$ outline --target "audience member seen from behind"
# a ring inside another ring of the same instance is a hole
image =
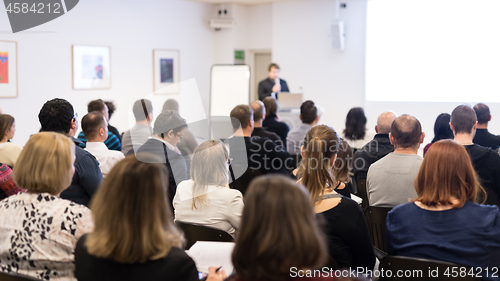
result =
[[[26,191],[25,190],[18,187],[15,183],[12,177],[12,169],[6,165],[4,164],[0,164],[0,200],[4,199],[5,198],[16,194],[22,192]]]
[[[394,151],[394,147],[390,140],[389,135],[392,123],[397,117],[395,113],[391,111],[387,111],[379,115],[375,128],[376,134],[372,140],[354,153],[353,168],[354,179],[357,181],[366,179],[369,167],[374,163],[388,154]]]
[[[263,120],[265,119],[266,113],[266,109],[262,101],[255,101],[250,104],[250,106],[254,112],[253,116],[254,122],[254,129],[251,136],[254,137],[267,137],[273,141],[282,148],[284,148],[283,142],[279,136],[276,133],[268,131],[268,130],[262,127]]]
[[[363,108],[359,107],[355,107],[350,109],[346,117],[345,128],[343,132],[344,137],[348,142],[351,147],[355,150],[361,149],[364,145],[368,143],[374,136],[374,134],[366,128],[367,119],[364,112]]]
[[[11,115],[5,114],[0,114],[0,162],[13,168],[22,150],[22,147],[9,141],[14,138],[15,132],[16,131],[15,120]]]
[[[236,177],[244,173],[247,168],[258,170],[263,174],[272,173],[276,173],[289,174],[291,167],[291,158],[289,154],[278,146],[272,141],[265,137],[251,137],[254,128],[253,115],[253,111],[251,107],[247,105],[238,105],[230,112],[231,122],[235,132],[233,137],[226,140],[230,147],[230,156],[233,160],[231,167]]]
[[[298,177],[300,182],[309,190],[311,199],[314,204],[314,210],[318,215],[323,217],[326,223],[325,230],[328,240],[329,253],[341,268],[348,267],[352,268],[361,267],[372,269],[375,264],[375,257],[368,227],[361,209],[356,202],[339,194],[334,190],[337,182],[333,175],[333,167],[337,157],[339,139],[336,132],[331,127],[324,125],[317,125],[310,129],[305,137],[301,152],[303,159],[299,169]]]
[[[478,123],[477,126],[476,133],[473,140],[474,143],[481,146],[490,148],[494,150],[498,150],[500,146],[500,136],[492,134],[488,131],[488,122],[491,121],[491,116],[489,108],[487,105],[480,103],[475,105],[473,109],[476,113]]]
[[[497,206],[481,205],[474,203],[479,186],[470,160],[467,151],[459,144],[451,140],[442,140],[433,144],[426,154],[414,185],[419,196],[414,202],[398,206],[388,213],[387,220],[387,242],[389,254],[446,261],[476,268],[480,267],[484,269],[482,275],[484,278],[488,267],[490,275],[489,280],[499,280],[491,277],[492,269],[500,266],[500,214]]]
[[[312,205],[307,190],[302,186],[283,176],[275,175],[268,175],[257,178],[251,183],[245,199],[245,206],[243,213],[241,227],[237,234],[235,247],[232,256],[232,261],[236,273],[226,280],[231,281],[251,281],[258,280],[263,281],[290,280],[294,267],[297,270],[320,269],[327,263],[328,255],[324,235],[318,227]],[[296,278],[302,280],[335,280],[334,277],[320,279],[314,278]]]
[[[417,195],[414,186],[414,182],[420,168],[423,158],[417,155],[420,144],[424,142],[425,134],[422,130],[420,122],[414,117],[406,114],[400,116],[393,121],[391,128],[390,139],[395,148],[393,152],[371,165],[368,171],[366,187],[369,206],[388,207],[392,208],[397,205],[408,203],[410,200],[415,199]]]
[[[111,171],[92,203],[91,208],[95,224],[93,231],[79,239],[75,252],[75,276],[80,281],[100,281],[117,280],[140,281],[145,280],[152,281],[163,280],[198,281],[198,274],[195,263],[182,249],[183,240],[173,221],[168,200],[168,171],[165,165],[142,162],[132,155],[117,164]],[[212,268],[212,275],[208,280],[223,280],[221,276],[214,274],[216,268]],[[145,155],[141,158],[154,157],[156,155]]]
[[[105,117],[107,122],[109,122],[109,114],[107,105],[100,99],[94,100],[89,103],[87,107],[87,112],[89,113],[95,111],[101,112]],[[114,134],[110,131],[108,131],[108,136],[104,143],[110,150],[114,150],[121,151],[122,147],[119,137]],[[78,136],[78,138],[81,142],[80,147],[85,148],[87,140],[82,130]]]
[[[495,151],[489,148],[483,147],[473,143],[473,139],[477,128],[476,112],[468,105],[460,105],[454,109],[451,115],[451,119],[450,126],[454,133],[454,140],[465,147],[469,155],[482,187],[485,188],[488,193],[488,199],[487,203],[492,204],[498,204],[500,203],[495,197],[500,198],[500,155]]]
[[[335,189],[336,192],[346,197],[351,198],[352,185],[351,178],[351,172],[353,164],[353,153],[352,149],[344,138],[339,138],[338,149],[337,156],[332,170],[334,179],[336,180]]]
[[[47,131],[61,133],[65,135],[75,143],[75,154],[76,158],[74,165],[75,172],[70,186],[61,193],[61,198],[70,200],[78,204],[82,204],[88,206],[91,198],[98,188],[103,179],[102,174],[99,168],[99,164],[94,156],[77,145],[82,142],[74,138],[78,129],[77,114],[74,113],[72,105],[66,100],[56,98],[45,103],[40,111],[38,116],[41,126],[41,131]]]
[[[184,119],[175,111],[169,110],[163,112],[157,117],[154,125],[153,136],[148,139],[137,151],[137,154],[148,153],[160,156],[160,163],[164,163],[167,167],[169,174],[170,203],[171,203],[176,192],[177,185],[182,181],[188,179],[186,163],[182,155],[176,152],[176,146],[183,137],[183,132],[187,125]],[[140,161],[148,161],[148,159],[141,159],[139,154],[137,156]]]
[[[105,117],[100,112],[94,111],[89,113],[82,118],[82,130],[87,138],[87,142],[85,150],[94,155],[99,163],[99,167],[104,177],[108,174],[111,169],[116,163],[124,158],[123,153],[119,151],[109,150],[104,143],[108,135],[108,125]]]
[[[453,139],[454,137],[453,132],[450,127],[450,121],[451,115],[447,113],[441,113],[437,118],[434,125],[434,137],[431,143],[427,144],[424,148],[423,153],[424,157],[431,145],[436,142],[443,139]]]
[[[198,144],[192,132],[187,128],[184,129],[183,137],[179,143],[177,145],[179,151],[182,155],[187,157],[188,156],[192,155]],[[173,110],[179,113],[180,114],[178,102],[174,99],[169,99],[164,103],[163,107],[162,112],[169,110]],[[190,159],[186,159],[187,162]]]
[[[0,202],[0,235],[5,243],[0,244],[0,266],[3,271],[12,272],[30,276],[45,280],[74,280],[74,249],[79,238],[84,234],[92,230],[93,226],[90,210],[86,207],[61,198],[59,194],[70,185],[74,172],[73,163],[75,159],[75,146],[71,140],[62,134],[47,132],[43,132],[34,135],[29,139],[19,157],[18,164],[13,172],[13,177],[17,185],[29,191],[11,196]]]
[[[286,141],[289,130],[289,128],[287,124],[283,122],[279,121],[278,113],[278,102],[275,98],[267,97],[262,100],[266,109],[266,117],[261,125],[266,128],[268,131],[276,133],[282,141],[286,151]]]
[[[120,133],[119,133],[118,129],[110,124],[109,125],[109,121],[116,110],[116,107],[112,101],[106,101],[104,102],[108,109],[108,113],[109,117],[107,121],[108,123],[108,131],[112,133],[116,136],[117,136],[121,144],[122,141],[122,138]]]
[[[239,227],[243,205],[242,195],[240,191],[234,189],[230,189],[228,185],[230,160],[229,155],[229,149],[222,141],[208,140],[197,147],[192,157],[191,171],[191,179],[182,182],[178,185],[173,204],[175,211],[175,220],[190,223],[218,228],[234,236],[236,231]]]
[[[136,124],[129,130],[124,133],[122,140],[122,152],[126,155],[131,154],[138,150],[152,135],[151,123],[153,119],[153,112],[152,101],[145,99],[140,99],[135,102],[132,109],[136,122]]]
[[[303,123],[297,128],[293,129],[288,133],[287,138],[287,150],[291,155],[295,155],[300,154],[300,150],[303,143],[304,138],[308,131],[319,122],[318,110],[313,101],[309,100],[302,103],[300,110],[300,119]]]

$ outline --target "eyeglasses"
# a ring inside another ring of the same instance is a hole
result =
[[[73,119],[79,118],[78,117],[78,113],[75,113],[73,117]]]
[[[181,141],[183,139],[183,135],[176,134],[176,136],[178,136]]]
[[[233,163],[233,158],[228,158],[227,163],[227,165],[231,165],[232,161]]]

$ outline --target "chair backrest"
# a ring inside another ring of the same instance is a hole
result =
[[[357,195],[363,199],[362,204],[362,209],[365,210],[369,205],[366,186],[366,179],[360,179],[356,181]]]
[[[365,217],[371,234],[373,245],[378,249],[384,252],[387,252],[386,241],[386,219],[387,213],[393,208],[383,207],[379,207],[369,206],[365,211]]]
[[[477,281],[482,279],[474,276],[479,272],[479,270],[470,270],[473,268],[465,266],[447,262],[432,260],[398,256],[387,256],[380,261],[379,270],[385,272],[384,276],[379,279],[380,281],[389,280],[433,280],[454,279]],[[390,278],[387,273],[390,271],[392,275]],[[398,270],[402,276],[398,277]],[[461,274],[465,268],[465,274]]]
[[[198,241],[207,241],[230,242],[234,242],[234,238],[231,235],[224,231],[216,228],[184,222],[176,221],[175,224],[182,230],[187,241],[186,245],[186,249],[189,249],[192,245]]]
[[[236,189],[240,191],[244,196],[246,192],[251,181],[255,178],[263,174],[258,170],[255,170],[248,168],[239,178],[235,179],[232,171],[232,167],[230,165],[230,169],[231,177],[234,180],[229,184],[232,189]]]
[[[35,278],[28,276],[16,274],[14,273],[0,272],[0,281],[40,281],[40,279]]]

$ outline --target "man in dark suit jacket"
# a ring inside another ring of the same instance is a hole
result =
[[[279,78],[279,73],[280,69],[278,65],[273,62],[269,67],[269,76],[267,79],[263,80],[259,83],[258,90],[258,96],[261,101],[265,98],[269,96],[273,97],[278,99],[278,92],[290,92],[286,81]]]
[[[184,119],[175,111],[167,110],[159,115],[154,123],[153,136],[148,139],[137,151],[136,156],[140,161],[151,163],[151,153],[160,157],[160,159],[152,162],[157,163],[162,163],[166,164],[169,174],[169,191],[170,202],[171,204],[175,194],[177,186],[180,182],[187,179],[187,167],[183,156],[176,150],[176,146],[182,138],[183,132],[187,125]]]
[[[274,173],[280,173],[288,176],[293,168],[290,154],[278,146],[267,137],[250,137],[254,127],[253,116],[253,111],[249,105],[238,105],[230,113],[232,125],[235,131],[234,137],[230,138],[226,141],[230,147],[230,156],[233,160],[231,165],[236,177],[242,175],[247,168],[258,170],[263,174]]]
[[[265,128],[269,131],[276,133],[283,141],[283,146],[286,152],[287,148],[287,144],[286,141],[289,130],[289,126],[285,123],[280,121],[277,115],[278,109],[278,104],[276,99],[271,97],[267,97],[263,100],[266,110],[266,117],[262,123]]]
[[[40,111],[38,116],[41,126],[41,131],[57,132],[65,135],[71,138],[75,144],[75,163],[74,161],[75,172],[72,179],[71,185],[60,194],[60,197],[88,207],[90,201],[103,179],[98,162],[94,156],[80,147],[79,148],[80,141],[74,137],[78,128],[77,117],[71,104],[66,100],[56,98],[45,103]]]
[[[282,148],[284,148],[283,141],[276,133],[269,131],[262,126],[263,121],[266,115],[266,111],[263,101],[253,101],[250,105],[254,112],[253,116],[254,120],[254,129],[251,135],[253,137],[266,137],[270,139]]]
[[[473,140],[474,143],[481,146],[490,148],[494,150],[498,150],[500,146],[500,136],[492,134],[488,131],[487,126],[488,128],[488,123],[491,119],[491,116],[489,108],[487,105],[480,103],[473,107],[476,114],[478,123],[477,126],[476,133]]]

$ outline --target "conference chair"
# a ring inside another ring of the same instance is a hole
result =
[[[363,199],[362,204],[362,209],[365,210],[369,205],[369,204],[366,187],[366,179],[360,179],[356,181],[356,187],[357,191],[356,195],[362,198]]]
[[[387,213],[393,208],[383,207],[379,207],[369,206],[365,211],[365,216],[371,235],[373,244],[375,248],[375,252],[382,255],[386,255],[387,251],[386,240],[386,221]],[[377,251],[383,252],[381,253]]]
[[[236,180],[233,172],[232,165],[229,168],[232,181],[229,185],[231,187],[230,188],[239,190],[242,194],[244,196],[246,192],[251,181],[255,178],[263,174],[258,170],[254,170],[249,168],[238,178]]]
[[[175,224],[182,230],[187,241],[186,245],[186,249],[188,249],[194,244],[198,241],[207,241],[230,242],[234,242],[234,238],[231,235],[224,231],[216,228],[184,222],[176,221]]]
[[[40,281],[40,279],[35,278],[28,276],[13,273],[1,272],[0,273],[0,281]]]
[[[406,280],[440,280],[457,279],[465,281],[474,281],[482,279],[475,276],[481,271],[473,268],[448,262],[433,260],[408,257],[398,256],[387,256],[381,260],[379,267],[379,272],[385,272],[384,276],[380,276],[379,281],[383,281],[387,280],[391,281]],[[466,274],[460,273],[465,269]],[[388,276],[388,272],[391,272],[392,276]]]

